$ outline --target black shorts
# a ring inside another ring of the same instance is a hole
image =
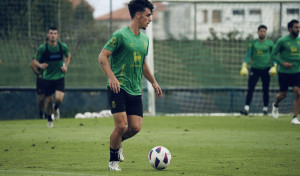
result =
[[[42,78],[38,78],[37,76],[36,82],[36,86],[37,94],[40,95],[44,94],[45,93],[44,88],[44,80]]]
[[[291,73],[293,74],[285,73],[280,73],[279,71],[278,75],[278,79],[281,93],[282,92],[284,92],[288,91],[288,87],[293,87],[295,86],[300,87],[300,72],[298,73]]]
[[[136,115],[142,117],[143,117],[143,107],[141,95],[132,95],[128,94],[125,90],[121,89],[120,88],[120,92],[116,94],[108,88],[107,92],[108,96],[108,100],[111,111],[112,114],[120,112],[126,112],[127,115]]]
[[[65,88],[65,83],[64,78],[60,78],[62,79],[54,80],[45,80],[44,78],[44,85],[45,95],[46,97],[51,95],[55,93],[55,91],[59,91],[64,92]]]

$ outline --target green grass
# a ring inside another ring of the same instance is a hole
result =
[[[46,128],[46,120],[32,120],[0,121],[0,175],[27,175],[39,176],[58,175],[93,175],[101,176],[105,175],[150,176],[190,176],[243,175],[247,176],[252,175],[285,175],[292,176],[300,175],[300,126],[290,125],[290,117],[281,117],[276,120],[270,117],[166,117],[144,117],[142,131],[135,137],[123,143],[126,160],[120,164],[122,172],[113,172],[108,170],[109,150],[109,136],[113,128],[113,122],[112,118],[96,119],[62,119],[54,123],[54,129]],[[166,146],[172,154],[171,164],[166,170],[160,171],[154,169],[148,164],[147,155],[151,148],[158,145]]]

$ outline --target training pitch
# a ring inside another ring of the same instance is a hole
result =
[[[291,117],[286,116],[275,119],[269,116],[213,117],[202,116],[198,117],[174,117],[159,116],[155,117],[144,117],[142,131],[133,138],[123,142],[125,161],[120,164],[121,172],[108,171],[109,149],[109,137],[113,127],[113,118],[91,119],[62,119],[54,122],[54,128],[46,128],[46,120],[28,120],[0,121],[0,176],[46,176],[50,175],[57,176],[71,175],[76,176],[108,176],[113,175],[130,176],[222,176],[241,175],[245,176],[256,175],[266,176],[270,175],[300,176],[300,126],[290,125]],[[150,149],[159,145],[164,146],[169,149],[172,155],[171,164],[167,169],[160,171],[154,169],[148,164],[147,156]]]

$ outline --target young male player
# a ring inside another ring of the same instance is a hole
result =
[[[251,60],[251,66],[250,73],[248,81],[248,88],[244,110],[239,112],[243,115],[248,115],[253,95],[254,90],[259,78],[261,78],[263,91],[263,101],[264,105],[263,110],[263,114],[266,115],[268,114],[269,92],[270,76],[276,75],[276,64],[274,65],[271,62],[271,52],[274,45],[273,41],[266,38],[267,34],[267,26],[261,24],[258,28],[258,39],[252,41],[248,46],[247,53],[242,66],[240,73],[242,76],[246,76],[248,73],[247,67],[247,63]],[[270,69],[271,64],[273,67]]]
[[[62,104],[64,96],[65,80],[64,81],[65,73],[67,72],[69,64],[71,59],[71,55],[68,48],[66,44],[58,41],[59,36],[57,27],[50,27],[47,36],[49,41],[41,45],[38,50],[34,61],[37,66],[43,70],[43,75],[46,101],[45,105],[46,113],[46,117],[48,121],[47,127],[51,128],[53,127],[53,123],[51,115],[54,114],[54,118],[57,120],[60,116],[59,107]],[[55,103],[53,108],[53,94],[55,94]]]
[[[139,30],[141,29],[145,29],[151,21],[151,16],[154,8],[152,3],[147,0],[133,0],[129,2],[128,7],[130,13],[131,19],[128,27],[121,29],[113,34],[102,50],[98,59],[101,66],[108,79],[108,99],[114,119],[114,129],[111,134],[110,139],[110,152],[109,169],[115,171],[120,171],[119,162],[124,160],[123,151],[121,144],[121,142],[132,137],[141,130],[143,113],[143,108],[141,95],[142,91],[141,87],[142,79],[142,74],[151,83],[158,97],[162,97],[162,92],[160,87],[151,73],[145,58],[148,52],[149,40],[147,36]]]
[[[300,124],[297,117],[300,109],[300,38],[298,37],[300,28],[299,20],[291,20],[288,24],[289,35],[283,37],[278,40],[272,52],[272,57],[278,64],[278,78],[280,90],[279,94],[277,94],[272,108],[272,116],[277,119],[279,115],[278,112],[278,108],[279,104],[287,95],[288,88],[289,86],[293,87],[294,99],[293,106],[294,112],[291,123],[298,125]],[[276,56],[279,52],[280,56]]]

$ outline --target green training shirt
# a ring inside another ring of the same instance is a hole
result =
[[[257,39],[255,40],[254,40],[250,43],[248,45],[246,56],[244,60],[244,62],[248,63],[249,60],[251,60],[251,66],[252,68],[263,69],[270,67],[272,65],[271,62],[271,52],[274,46],[274,42],[268,39],[267,39],[262,42],[261,42]]]
[[[300,72],[300,39],[299,37],[295,38],[293,38],[289,35],[286,36],[281,38],[277,41],[277,42],[272,52],[272,59],[276,61],[278,64],[278,72],[285,73],[295,73]],[[287,62],[292,64],[292,68],[288,69],[282,66],[283,61],[284,62]],[[278,52],[279,54],[281,56],[278,56]]]
[[[41,63],[43,63],[43,62],[48,64],[48,67],[43,70],[43,79],[48,80],[56,80],[64,77],[65,73],[62,72],[61,67],[63,66],[64,62],[64,57],[66,57],[69,55],[69,51],[68,46],[64,43],[60,42],[59,41],[55,47],[50,46],[49,43],[47,43],[40,45],[35,58],[37,60]],[[47,45],[47,50],[46,48]]]
[[[104,47],[106,49],[112,52],[110,59],[110,65],[113,72],[120,84],[120,87],[125,90],[128,94],[135,95],[141,95],[142,91],[141,85],[142,83],[142,78],[143,66],[145,58],[148,52],[149,39],[144,33],[140,32],[138,36],[132,33],[129,27],[125,27],[114,33]],[[106,84],[109,85],[109,83]]]

